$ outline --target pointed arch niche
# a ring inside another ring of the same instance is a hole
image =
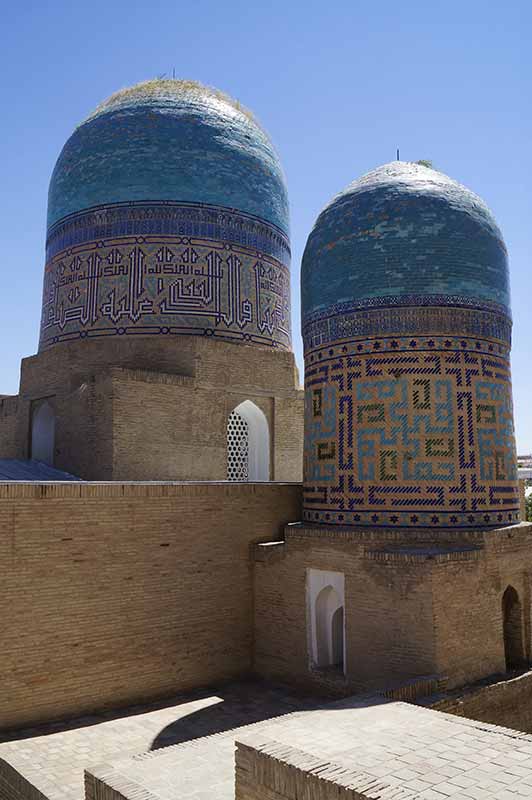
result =
[[[270,481],[270,439],[268,421],[261,409],[249,400],[244,400],[229,414],[227,426],[227,479],[233,481]]]
[[[53,408],[47,400],[36,402],[32,410],[31,427],[31,459],[43,462],[52,466],[54,462],[55,438],[55,414]]]
[[[508,671],[518,669],[524,665],[523,621],[522,606],[518,593],[513,586],[509,585],[504,592],[502,600],[503,633],[506,668]]]
[[[320,570],[307,569],[307,609],[309,649],[309,660],[311,668],[325,669],[332,668],[345,673],[345,630],[344,609],[345,605],[344,586],[344,574]]]

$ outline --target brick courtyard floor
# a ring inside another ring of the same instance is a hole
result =
[[[231,800],[234,796],[234,740],[255,743],[272,741],[288,745],[331,764],[331,772],[345,770],[361,773],[387,787],[377,796],[399,800],[517,800],[532,799],[532,736],[399,702],[389,702],[373,697],[357,697],[332,703],[320,709],[299,711],[285,716],[147,754],[121,759],[101,767],[95,773],[111,785],[128,785],[128,797],[140,796],[164,800],[177,800],[185,797],[194,800]]]
[[[180,696],[163,704],[133,707],[114,714],[107,713],[82,717],[67,723],[57,723],[0,735],[0,759],[9,763],[49,800],[80,800],[84,797],[83,780],[84,769],[88,766],[130,756],[236,728],[240,726],[288,713],[303,707],[312,707],[310,701],[291,694],[288,690],[258,682],[242,682]]]
[[[83,797],[82,774],[85,766],[108,784],[127,787],[124,797],[143,797],[158,800],[230,800],[234,795],[234,741],[275,741],[296,748],[346,770],[358,770],[390,787],[382,796],[436,800],[532,800],[532,736],[408,704],[361,696],[320,705],[295,697],[283,689],[257,683],[232,685],[210,693],[186,698],[162,708],[140,711],[112,719],[94,719],[67,730],[40,731],[0,745],[0,758],[10,763],[50,800],[79,800]]]

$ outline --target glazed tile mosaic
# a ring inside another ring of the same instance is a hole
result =
[[[428,168],[399,162],[378,169],[352,184],[325,208],[311,233],[302,262],[302,295],[305,378],[304,520],[339,525],[418,527],[490,527],[519,521],[519,504],[509,358],[511,328],[506,250],[495,221],[481,199],[442,174]]]
[[[443,298],[449,296],[493,304],[508,310],[510,304],[507,253],[501,233],[490,211],[477,195],[439,171],[406,162],[394,162],[376,169],[351,184],[324,208],[308,238],[302,264],[302,303],[306,315],[320,311],[325,312],[337,304],[389,304],[392,297],[398,305],[409,297],[431,296]]]
[[[74,215],[51,229],[48,241],[49,260],[45,271],[40,349],[62,341],[100,336],[189,334],[211,336],[289,349],[291,345],[289,253],[288,240],[280,230],[262,221],[230,210],[190,204],[164,203],[130,204],[100,208]]]
[[[290,258],[287,190],[279,159],[266,132],[240,104],[220,92],[189,81],[154,80],[118,92],[96,109],[69,137],[54,168],[49,190],[47,248],[40,344],[41,350],[65,341],[108,336],[198,335],[290,349]]]
[[[386,338],[345,342],[309,353],[306,361],[305,520],[340,524],[464,526],[498,525],[517,520],[519,508],[508,351],[501,343],[452,337],[424,337],[417,339]]]
[[[73,213],[107,204],[134,201],[174,201],[223,205],[264,219],[288,233],[288,198],[281,165],[269,137],[248,111],[220,92],[193,83],[173,80],[158,80],[142,83],[113,95],[76,128],[65,144],[54,169],[49,189],[48,222],[49,227]]]

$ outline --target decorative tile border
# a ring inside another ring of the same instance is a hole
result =
[[[47,234],[46,257],[47,262],[62,250],[94,240],[134,235],[139,236],[152,235],[197,237],[231,242],[255,249],[275,258],[289,268],[290,262],[290,246],[288,238],[280,228],[257,217],[234,209],[197,203],[163,201],[149,203],[139,201],[98,206],[78,213],[69,215],[50,227]]]
[[[53,228],[50,251],[55,253],[46,266],[44,284],[40,350],[64,341],[107,336],[198,335],[285,349],[291,349],[289,252],[287,241],[278,230],[264,222],[253,221],[233,212],[200,207],[154,204],[152,216],[146,205],[128,204],[69,217],[67,229]],[[196,235],[168,235],[167,230],[182,230],[197,230]],[[57,234],[62,243],[71,242],[67,248],[56,252]],[[105,232],[110,236],[103,238],[89,238]],[[267,246],[267,251],[255,248],[258,244]],[[274,251],[283,257],[280,261],[272,255]],[[249,244],[237,244],[239,236]],[[221,222],[222,217],[228,225],[224,228]],[[95,227],[95,214],[100,220]]]
[[[387,335],[415,337],[425,335],[428,331],[432,335],[454,333],[458,330],[462,335],[497,339],[509,345],[511,341],[511,319],[504,311],[487,306],[479,307],[461,305],[458,298],[423,297],[417,296],[408,298],[384,298],[391,300],[401,300],[395,305],[384,305],[380,308],[367,307],[362,309],[332,310],[328,316],[317,316],[306,320],[303,326],[303,335],[305,351],[327,344],[357,337],[370,337]],[[446,300],[439,306],[439,300]]]

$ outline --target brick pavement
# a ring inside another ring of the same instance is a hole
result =
[[[391,792],[422,800],[514,800],[532,797],[532,735],[526,734],[400,702],[387,702],[381,698],[360,696],[321,705],[290,695],[287,691],[262,684],[235,685],[160,708],[100,721],[86,726],[27,737],[0,745],[0,757],[13,765],[50,800],[79,800],[83,797],[82,772],[85,767],[108,785],[127,790],[123,796],[149,796],[167,800],[180,798],[230,800],[234,797],[234,761],[235,741],[243,741],[260,749],[261,742],[277,742],[330,764],[332,770],[356,771],[376,780]]]
[[[49,800],[80,800],[83,796],[83,771],[89,765],[114,760],[225,730],[236,728],[244,724],[288,713],[303,706],[311,706],[311,701],[299,698],[285,689],[257,681],[230,684],[206,691],[191,692],[159,705],[139,706],[113,713],[91,715],[64,723],[55,723],[3,735],[3,741],[0,745],[0,759],[9,763]]]
[[[331,773],[363,774],[383,787],[382,797],[418,798],[422,800],[514,800],[532,797],[532,736],[485,723],[476,722],[400,702],[387,702],[381,698],[365,696],[338,701],[315,709],[301,710],[280,718],[265,721],[191,742],[186,742],[158,751],[120,759],[111,764],[99,765],[94,771],[107,785],[119,788],[127,784],[130,793],[171,800],[186,797],[192,800],[231,800],[234,796],[234,757],[235,741],[243,741],[259,748],[261,742],[276,742],[319,759],[319,773],[323,776],[324,763],[329,763]]]

